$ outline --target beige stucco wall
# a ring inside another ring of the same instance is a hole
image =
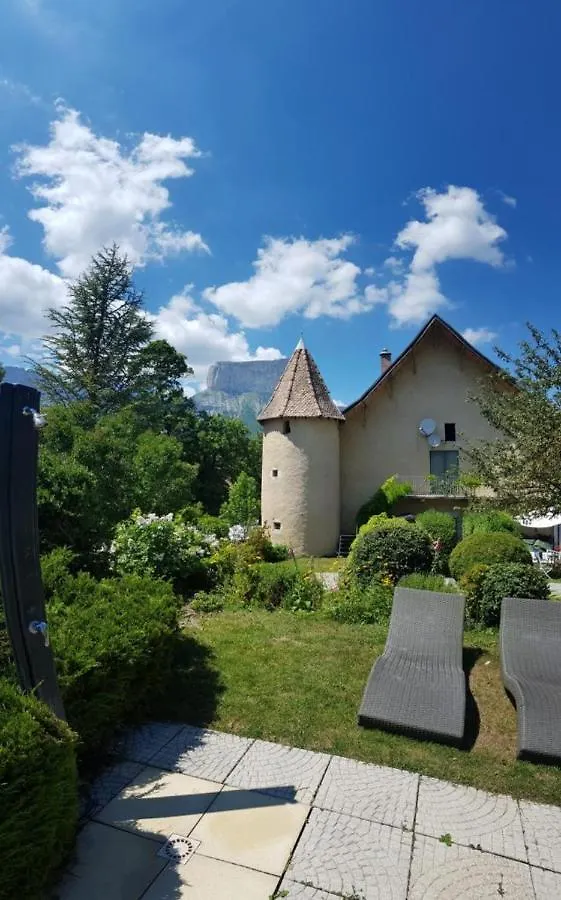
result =
[[[492,440],[496,435],[480,413],[476,403],[468,401],[467,395],[476,391],[478,381],[485,373],[485,365],[459,346],[443,329],[435,328],[371,396],[346,414],[346,420],[341,429],[341,488],[342,532],[353,533],[357,511],[389,475],[397,474],[405,480],[409,476],[426,476],[430,470],[428,441],[419,431],[418,426],[423,417],[436,420],[438,432],[443,440],[445,422],[456,422],[457,443],[442,443],[439,449],[459,449],[470,441],[482,438]],[[419,511],[418,503],[411,512]],[[464,460],[463,469],[470,468]],[[462,468],[462,455],[460,451],[460,468]]]
[[[283,432],[283,420],[275,420],[264,424],[262,483],[262,521],[269,527],[273,543],[288,544],[298,555],[324,556],[335,552],[338,542],[340,518],[340,464],[339,423],[335,420],[313,419],[290,419],[291,432],[287,436]],[[275,521],[282,523],[279,531],[272,526]],[[273,478],[272,469],[278,469],[278,476]]]

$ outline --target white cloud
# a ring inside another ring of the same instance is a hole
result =
[[[10,246],[11,242],[7,228],[0,229],[0,325],[3,333],[15,335],[19,338],[32,339],[45,332],[46,326],[44,315],[47,308],[61,306],[66,300],[66,283],[63,279],[40,266],[6,252]]]
[[[466,328],[462,333],[463,337],[470,343],[476,345],[490,343],[498,337],[497,333],[486,327],[482,327],[478,328]]]
[[[42,105],[42,99],[34,94],[30,88],[23,83],[19,82],[7,77],[2,77],[0,80],[0,91],[14,101],[22,101],[34,105]]]
[[[501,191],[498,192],[503,202],[507,205],[515,209],[517,205],[517,200],[516,198]]]
[[[43,226],[45,249],[56,258],[61,274],[74,278],[87,267],[93,254],[103,246],[116,242],[135,265],[142,265],[150,259],[158,259],[187,250],[209,251],[201,236],[193,231],[182,231],[164,222],[161,216],[171,205],[168,188],[162,183],[170,179],[190,177],[193,173],[186,161],[201,156],[192,138],[175,138],[144,133],[132,148],[124,148],[116,141],[98,136],[82,122],[77,111],[59,106],[57,119],[51,124],[50,141],[44,145],[22,145],[15,148],[18,156],[16,170],[21,177],[36,176],[42,180],[33,182],[29,190],[41,206],[29,212],[29,218]]]
[[[473,188],[450,185],[442,194],[429,187],[419,191],[417,195],[425,210],[426,221],[410,220],[398,235],[395,243],[398,248],[412,250],[413,254],[408,270],[401,282],[390,285],[388,304],[390,314],[395,325],[420,324],[429,315],[450,304],[441,290],[436,267],[449,260],[473,260],[496,267],[505,266],[505,259],[499,245],[508,235],[485,208],[479,194]]]
[[[375,275],[375,271],[374,267],[368,267],[364,269],[364,275],[371,277]]]
[[[22,355],[22,350],[20,344],[14,344],[10,345],[1,347],[1,352],[10,356],[14,357],[18,357]]]
[[[194,368],[195,378],[199,381],[204,379],[209,366],[218,360],[233,361],[241,361],[255,359],[279,359],[282,355],[277,348],[260,346],[252,354],[244,331],[231,331],[227,318],[217,313],[207,313],[185,292],[172,297],[166,306],[161,307],[156,315],[151,317],[157,334],[187,355],[189,363]]]
[[[391,256],[384,260],[384,266],[389,269],[395,274],[399,274],[403,271],[404,265],[403,260],[395,256]]]
[[[304,238],[267,238],[259,251],[253,265],[255,272],[247,281],[230,283],[207,289],[204,293],[205,298],[226,314],[234,316],[246,327],[263,327],[277,324],[290,313],[299,313],[308,318],[316,318],[320,316],[347,317],[367,308],[368,303],[357,287],[357,279],[362,269],[342,256],[354,241],[352,235],[347,234],[336,238],[311,241]]]

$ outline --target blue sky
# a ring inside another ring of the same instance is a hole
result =
[[[0,61],[0,360],[17,363],[23,354],[39,354],[44,308],[64,302],[65,279],[75,277],[98,246],[116,240],[130,253],[157,330],[189,356],[201,381],[211,361],[290,354],[302,331],[337,401],[351,402],[377,374],[383,345],[398,353],[435,310],[491,355],[494,342],[511,350],[522,337],[527,319],[545,329],[559,325],[561,197],[561,119],[558,101],[561,6],[551,0],[473,0],[469,3],[351,0],[159,0],[4,0]]]

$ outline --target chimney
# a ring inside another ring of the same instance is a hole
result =
[[[391,364],[392,359],[392,355],[390,350],[384,349],[380,352],[381,374],[384,374]]]

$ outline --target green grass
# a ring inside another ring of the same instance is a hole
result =
[[[200,618],[191,633],[208,653],[207,660],[221,686],[214,699],[214,711],[203,723],[190,719],[194,724],[207,724],[220,730],[410,770],[496,792],[561,805],[561,769],[516,761],[516,714],[502,688],[495,634],[487,632],[466,632],[464,644],[475,663],[469,680],[481,719],[475,743],[470,751],[419,741],[377,730],[364,730],[356,725],[356,715],[363,689],[374,658],[384,650],[386,627],[345,625],[324,620],[317,616],[257,611],[229,611]],[[188,720],[189,708],[182,709],[179,697],[173,713]],[[193,689],[204,693],[205,679],[197,679]]]
[[[342,557],[317,558],[313,557],[298,557],[295,562],[299,568],[304,571],[309,571],[311,567],[315,572],[336,572],[341,571],[345,564],[346,560]]]

